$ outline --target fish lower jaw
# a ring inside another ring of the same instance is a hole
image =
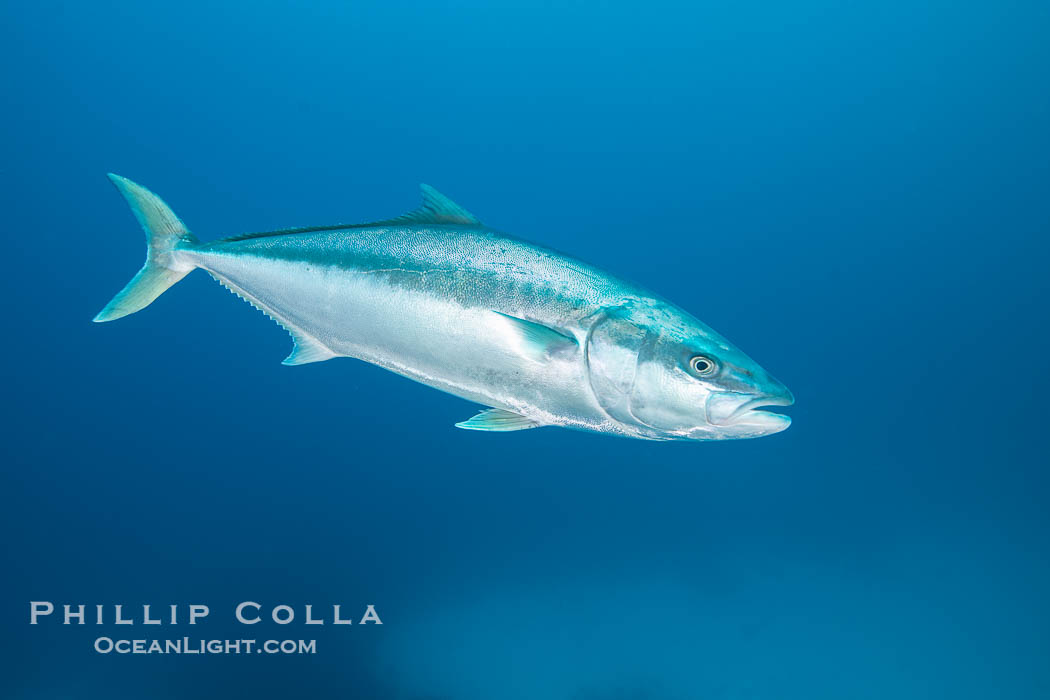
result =
[[[724,424],[725,427],[751,427],[765,430],[764,434],[770,434],[774,432],[779,432],[790,426],[792,418],[783,414],[757,409],[748,409],[733,416],[729,422]]]
[[[793,397],[788,394],[779,396],[772,395],[752,396],[730,392],[711,394],[706,404],[707,421],[715,428],[731,428],[735,426],[747,426],[783,430],[790,424],[791,420],[789,416],[763,409],[770,406],[788,406],[794,403]]]

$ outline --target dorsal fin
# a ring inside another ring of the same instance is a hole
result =
[[[222,243],[295,234],[312,233],[326,231],[338,231],[396,224],[455,224],[471,226],[482,226],[481,222],[472,214],[427,184],[420,184],[423,203],[416,209],[394,218],[357,224],[343,224],[315,227],[302,227],[263,232],[240,234],[222,239]]]
[[[420,187],[423,201],[420,207],[403,215],[387,220],[375,222],[372,225],[399,223],[481,225],[480,221],[475,216],[429,185],[421,183]]]

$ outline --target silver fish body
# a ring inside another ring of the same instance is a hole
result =
[[[207,243],[198,242],[157,196],[125,179],[111,176],[146,229],[150,249],[143,270],[95,320],[111,320],[140,309],[194,268],[201,268],[288,330],[296,345],[284,364],[301,364],[344,356],[363,360],[489,408],[458,427],[498,431],[553,425],[648,439],[714,439],[766,435],[787,428],[788,417],[757,410],[759,406],[791,403],[791,394],[726,340],[681,309],[640,288],[575,259],[489,229],[456,204],[424,185],[424,206],[397,219],[358,226],[301,229],[244,235]],[[717,364],[718,381],[689,370]]]

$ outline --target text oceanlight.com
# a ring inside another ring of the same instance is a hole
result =
[[[267,640],[260,642],[254,639],[227,640],[217,640],[191,639],[187,637],[180,639],[115,639],[107,637],[100,637],[95,640],[94,647],[95,651],[102,654],[114,653],[123,654],[240,654],[244,653],[291,654],[316,654],[316,640]]]

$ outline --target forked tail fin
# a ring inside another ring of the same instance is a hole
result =
[[[178,260],[177,250],[192,247],[198,241],[164,202],[149,190],[125,178],[109,173],[111,180],[127,201],[132,211],[145,231],[147,239],[147,256],[144,265],[131,281],[118,293],[94,319],[95,322],[111,321],[138,311],[150,304],[165,291],[194,269],[194,265]]]

